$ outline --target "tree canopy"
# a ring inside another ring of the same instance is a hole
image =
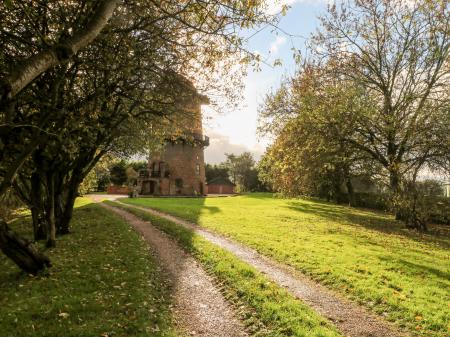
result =
[[[296,75],[273,94],[268,96],[260,112],[261,132],[273,134],[276,139],[263,161],[265,169],[263,179],[271,180],[273,185],[289,194],[315,194],[325,182],[329,194],[348,178],[338,179],[364,173],[375,176],[387,185],[392,194],[392,205],[398,211],[406,207],[416,214],[414,202],[403,198],[413,194],[408,187],[423,169],[447,169],[450,151],[449,58],[450,17],[447,1],[404,2],[400,1],[365,0],[343,2],[329,7],[328,13],[321,18],[321,27],[311,40],[310,57],[304,61]],[[418,224],[415,214],[409,222]]]
[[[197,91],[206,89],[232,100],[236,93],[226,79],[239,84],[240,78],[230,70],[249,58],[236,31],[273,19],[266,16],[263,11],[264,1],[255,1],[242,3],[228,0],[176,2],[172,1],[85,1],[69,2],[54,0],[9,1],[0,3],[0,45],[2,49],[0,62],[0,197],[12,187],[32,210],[36,239],[46,237],[48,246],[55,246],[55,233],[68,233],[74,201],[80,184],[100,159],[110,151],[131,152],[149,143],[149,137],[163,137],[165,127],[177,127],[177,122],[189,117],[190,110],[184,106],[198,97]],[[6,241],[0,240],[0,246],[4,252],[15,249]],[[215,81],[214,76],[223,75],[224,82]],[[6,222],[0,229],[8,230]]]

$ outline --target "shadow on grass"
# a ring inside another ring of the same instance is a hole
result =
[[[182,251],[176,251],[181,247],[191,253],[195,251],[194,238],[194,232],[183,227],[175,224],[171,221],[159,216],[153,214],[150,210],[146,210],[144,206],[136,203],[119,203],[112,201],[103,201],[108,205],[128,212],[140,219],[147,221],[149,226],[154,226],[159,230],[169,235],[170,238],[178,243],[180,247],[175,244],[171,253],[167,254],[167,251],[171,252],[170,245],[168,246],[152,236],[152,231],[149,231],[144,227],[137,224],[133,225],[136,231],[140,232],[146,239],[151,248],[156,250],[161,259],[160,263],[162,268],[166,270],[171,276],[168,280],[172,286],[181,282],[190,271],[190,256],[182,253]],[[189,208],[193,211],[189,213],[189,220],[195,223],[199,220],[203,208],[212,214],[220,212],[220,208],[213,206],[205,206],[205,198],[186,198],[191,204],[195,204],[195,208]],[[119,201],[132,201],[134,199],[119,199]],[[168,200],[165,197],[158,200]],[[171,199],[178,200],[181,198]]]
[[[426,233],[422,233],[414,230],[407,229],[404,224],[391,218],[384,214],[364,209],[352,208],[329,203],[322,201],[315,200],[311,203],[307,203],[303,201],[294,201],[288,202],[287,208],[296,211],[317,216],[335,222],[358,227],[363,227],[367,229],[378,231],[385,234],[392,234],[399,235],[418,242],[437,243],[450,248],[450,236],[445,234],[436,227],[431,224],[430,231]]]
[[[449,280],[450,276],[449,272],[444,271],[424,264],[425,263],[413,262],[410,260],[403,259],[399,259],[398,262],[402,267],[402,270],[407,271],[412,274],[417,275],[424,277],[428,277],[429,275],[433,275],[442,280]],[[386,263],[391,262],[391,257],[383,257],[379,256],[378,259]],[[443,287],[447,287],[447,283],[442,283]]]
[[[253,199],[264,200],[269,201],[273,199],[275,195],[274,193],[262,192],[251,192],[247,193],[244,193],[240,194],[240,196],[249,198]]]
[[[121,198],[117,200],[124,203],[124,204],[157,210],[171,214],[198,224],[202,214],[208,213],[210,215],[217,215],[222,212],[221,208],[216,206],[205,206],[206,198],[202,197],[194,198],[196,197],[177,197],[173,198],[163,197],[153,197],[151,198]],[[168,205],[170,206],[170,211],[167,211],[164,207]]]
[[[58,238],[57,247],[46,252],[52,261],[53,267],[35,277],[31,277],[21,271],[0,252],[0,324],[2,328],[1,336],[30,336],[30,331],[34,331],[34,326],[39,327],[32,335],[37,337],[64,336],[71,330],[71,335],[84,336],[97,336],[106,331],[117,330],[121,336],[166,336],[162,331],[170,329],[170,297],[160,277],[159,269],[155,267],[153,259],[137,235],[129,231],[128,226],[117,216],[93,203],[75,208],[71,233]],[[13,223],[11,227],[23,236],[30,237],[32,232],[31,219],[23,219]],[[161,326],[161,332],[152,334],[144,333],[146,327],[156,325]],[[60,312],[65,312],[70,318],[61,317]],[[132,321],[128,318],[132,313],[134,317]],[[24,310],[24,300],[26,300],[26,310]],[[79,324],[75,317],[84,323]]]
[[[206,210],[207,211],[211,214],[216,214],[221,212],[220,208],[215,206],[202,206],[202,207],[196,216],[198,218],[195,220],[199,220],[200,215],[202,210]]]

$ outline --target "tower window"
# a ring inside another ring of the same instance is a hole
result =
[[[196,164],[196,175],[200,175],[200,165],[198,164]]]
[[[178,188],[182,188],[183,186],[183,179],[179,178],[175,179],[175,186]]]

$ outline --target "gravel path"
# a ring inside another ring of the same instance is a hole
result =
[[[177,224],[194,231],[209,241],[225,249],[263,273],[269,278],[289,291],[296,297],[300,299],[328,319],[347,337],[393,337],[408,336],[408,334],[400,331],[392,324],[369,312],[364,308],[345,299],[308,278],[294,269],[277,263],[261,255],[254,250],[205,229],[201,228],[197,225],[168,214],[151,209],[127,204],[123,205],[134,207],[147,212],[169,220]]]
[[[218,337],[242,337],[247,335],[241,322],[234,316],[233,311],[211,279],[195,260],[166,235],[158,230],[148,222],[142,220],[128,212],[101,203],[104,207],[121,216],[134,228],[141,233],[159,258],[161,269],[165,271],[172,286],[173,306],[173,313],[178,329],[187,336]],[[98,202],[103,196],[91,198]]]

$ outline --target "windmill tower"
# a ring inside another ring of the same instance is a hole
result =
[[[182,112],[183,110],[183,124],[181,128],[174,128],[173,133],[167,136],[161,150],[155,153],[151,154],[148,164],[148,170],[143,170],[139,172],[137,192],[142,195],[169,196],[200,196],[206,194],[205,185],[205,177],[204,148],[209,145],[209,138],[203,135],[201,106],[209,103],[208,97],[198,94],[193,84],[184,79],[187,90],[194,94],[189,95],[189,100],[183,100]]]

